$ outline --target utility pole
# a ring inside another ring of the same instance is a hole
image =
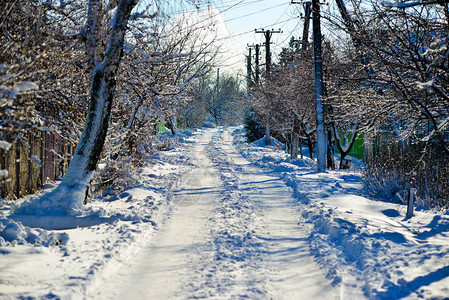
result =
[[[249,116],[250,112],[250,93],[251,79],[252,67],[251,63],[252,53],[252,48],[250,47],[248,48],[249,52],[247,58],[247,113]]]
[[[321,30],[320,23],[320,5],[319,0],[312,0],[313,26],[313,42],[314,62],[315,84],[316,119],[317,152],[317,168],[319,172],[324,172],[326,169],[326,138],[324,124],[324,112],[322,100],[323,94],[323,85],[322,62]]]
[[[265,37],[266,58],[265,62],[266,68],[266,76],[269,77],[271,69],[271,52],[270,47],[272,34],[277,33],[282,33],[282,31],[280,30],[263,30],[265,29],[257,30],[256,28],[255,32],[258,33],[263,33]]]
[[[219,72],[220,68],[217,68],[217,75],[216,86],[216,90],[217,98],[218,100],[219,88]]]
[[[263,30],[265,29],[257,30],[256,28],[255,32],[258,33],[263,33],[265,37],[266,61],[265,59],[266,71],[266,77],[267,79],[270,75],[271,67],[271,52],[270,47],[272,34],[275,33],[280,33],[283,31],[277,30]],[[269,118],[266,119],[265,136],[265,144],[267,145],[271,145],[270,130],[269,122]]]
[[[302,49],[303,51],[307,50],[309,43],[308,41],[309,37],[309,27],[312,9],[311,8],[311,2],[306,2],[302,1],[298,2],[292,0],[290,4],[303,4],[304,6],[305,13],[304,18],[303,35],[302,40],[298,41],[298,42],[302,44]]]
[[[251,65],[252,49],[250,47],[248,48],[249,52],[247,58],[247,93],[249,96],[249,92],[251,83]]]
[[[255,49],[255,83],[257,84],[259,81],[260,70],[259,66],[260,66],[259,60],[260,54],[260,45],[258,44],[254,45],[248,45],[248,46],[250,49],[253,48]],[[251,56],[251,51],[250,54]]]
[[[308,2],[306,3],[305,4],[305,15],[303,31],[302,46],[302,50],[305,51],[308,49],[309,41],[308,43],[309,35],[309,28],[311,13],[311,4],[312,3]]]
[[[217,68],[217,72],[216,87],[216,100],[215,107],[217,107],[218,112],[217,110],[216,116],[217,116],[215,120],[216,121],[216,125],[219,125],[218,120],[220,119],[221,122],[221,105],[219,95],[219,72],[220,68]]]
[[[260,64],[259,60],[260,52],[260,46],[261,45],[257,44],[255,46],[255,81],[257,85],[259,81],[260,71],[260,67],[259,69]]]

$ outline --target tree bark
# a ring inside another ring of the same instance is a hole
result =
[[[341,143],[339,138],[337,128],[336,130],[335,125],[333,131],[336,144],[337,148],[339,151],[341,155],[340,160],[340,164],[339,168],[342,169],[344,168],[343,162],[344,158],[349,154],[354,144],[356,139],[357,133],[356,126],[352,133],[352,135],[350,141],[346,143],[345,148],[347,149],[344,149],[342,144]]]
[[[327,157],[327,165],[328,169],[334,170],[336,169],[334,155],[335,144],[334,131],[333,133],[334,129],[335,128],[331,127],[328,130],[328,138]]]
[[[170,128],[172,135],[176,136],[178,134],[178,130],[176,126],[176,117],[174,116],[173,115],[170,119]]]
[[[309,149],[310,158],[313,160],[315,159],[314,152],[314,146],[315,146],[312,138],[308,138],[307,140],[307,144]]]
[[[299,137],[300,128],[299,124],[299,120],[296,118],[295,117],[294,123],[292,139],[292,149],[291,158],[296,159],[298,158]]]
[[[271,145],[271,136],[269,123],[268,118],[266,122],[265,132],[265,136],[264,141],[265,141],[265,145]]]

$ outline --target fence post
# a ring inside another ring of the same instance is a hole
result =
[[[20,150],[21,145],[19,140],[18,138],[15,142],[16,146],[15,157],[15,167],[16,165],[15,174],[16,178],[15,187],[15,192],[16,199],[20,198],[20,186],[21,182],[20,175],[20,163],[21,159]]]
[[[64,124],[61,129],[62,133],[60,137],[60,145],[59,149],[61,154],[59,158],[60,162],[59,160],[58,169],[59,167],[58,174],[57,178],[62,178],[64,173],[65,159],[65,150],[66,152],[65,145],[65,135]]]
[[[31,194],[33,190],[33,167],[32,162],[33,162],[32,158],[34,149],[33,146],[33,134],[31,129],[28,135],[29,152],[28,159],[28,173],[27,192],[29,194]]]
[[[6,180],[8,176],[4,177],[0,177],[0,197],[3,198],[7,198],[6,184]],[[0,149],[0,170],[2,170],[7,169],[6,162],[6,150]]]
[[[45,180],[44,176],[45,176],[44,168],[45,164],[45,138],[46,134],[45,130],[42,130],[41,133],[41,143],[40,149],[41,147],[40,156],[41,165],[40,170],[40,186],[41,188],[44,184]]]
[[[407,218],[411,218],[413,216],[414,202],[415,198],[416,190],[415,188],[410,188],[409,193],[407,209]]]

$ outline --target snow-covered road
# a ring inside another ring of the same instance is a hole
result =
[[[31,221],[33,216],[11,216],[9,200],[0,201],[0,299],[327,299],[449,299],[449,212],[420,209],[410,218],[405,218],[406,205],[370,199],[363,187],[360,170],[343,170],[316,172],[316,163],[309,158],[291,159],[278,145],[266,146],[260,140],[248,145],[244,136],[244,130],[242,126],[234,128],[214,128],[185,132],[176,137],[169,137],[174,146],[171,150],[156,152],[150,157],[147,166],[128,171],[134,184],[118,194],[107,191],[90,201],[85,210],[86,217],[79,218],[76,223],[83,226],[63,226],[64,230],[50,230],[29,227],[15,220]],[[60,218],[51,215],[38,215],[37,220],[45,226]]]
[[[292,191],[277,177],[265,174],[242,157],[233,146],[231,133],[226,129],[207,130],[199,138],[194,150],[194,169],[183,178],[175,193],[174,201],[177,205],[163,229],[155,237],[150,245],[107,280],[106,285],[96,297],[106,299],[187,299],[191,298],[230,299],[250,298],[255,299],[333,299],[341,297],[339,288],[332,286],[330,281],[325,278],[325,272],[318,267],[309,251],[307,240],[309,229],[305,224],[298,224],[299,219],[293,207]]]

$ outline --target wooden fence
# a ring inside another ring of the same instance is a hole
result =
[[[7,151],[0,149],[0,170],[8,170],[8,178],[0,178],[0,198],[16,199],[35,192],[41,188],[46,183],[53,182],[62,176],[65,172],[74,150],[74,145],[54,132],[48,131],[30,130],[25,140],[18,140],[13,142],[11,148]]]

